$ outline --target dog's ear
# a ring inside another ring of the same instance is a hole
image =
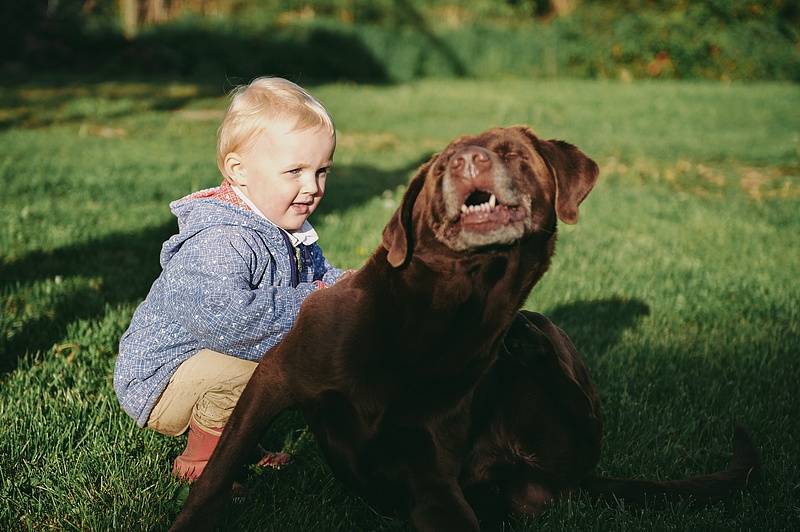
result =
[[[586,198],[598,179],[599,169],[597,164],[573,145],[559,140],[551,140],[545,141],[539,140],[537,148],[550,170],[555,180],[556,188],[556,213],[559,219],[568,224],[575,224],[579,217],[579,205]]]
[[[599,169],[596,163],[573,145],[559,140],[541,140],[528,126],[516,126],[515,128],[526,135],[545,162],[554,179],[556,187],[556,199],[555,204],[556,214],[560,220],[568,224],[576,224],[579,217],[579,205],[586,198],[598,179]]]
[[[406,265],[410,259],[413,251],[413,208],[424,183],[427,172],[432,162],[428,162],[423,165],[410,183],[400,206],[393,215],[384,229],[382,239],[382,244],[388,251],[387,259],[392,267],[398,268]]]

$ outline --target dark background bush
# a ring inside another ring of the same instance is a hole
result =
[[[800,3],[795,0],[551,0],[449,0],[265,0],[6,0],[0,10],[0,72],[7,81],[43,74],[62,73],[120,77],[165,76],[184,78],[246,78],[267,73],[303,78],[306,82],[337,80],[380,83],[402,82],[423,77],[577,77],[621,79],[651,78],[800,81]],[[134,8],[132,17],[123,13],[126,4]]]

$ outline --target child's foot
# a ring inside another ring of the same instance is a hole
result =
[[[172,474],[177,477],[190,483],[194,482],[202,473],[220,438],[220,433],[202,426],[192,420],[190,423],[186,447],[182,453],[175,459],[173,467]]]

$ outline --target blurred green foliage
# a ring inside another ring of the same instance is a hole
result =
[[[168,76],[190,79],[250,78],[267,72],[312,81],[401,82],[427,77],[504,77],[634,79],[643,78],[800,81],[800,4],[795,0],[559,0],[462,0],[264,0],[7,0],[0,12],[0,73],[3,79],[14,81],[43,73],[89,74],[104,77]],[[133,19],[123,17],[124,5],[133,6]]]

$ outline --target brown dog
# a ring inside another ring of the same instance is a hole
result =
[[[541,140],[527,127],[491,129],[479,135],[459,137],[422,167],[411,183],[401,205],[384,230],[383,243],[359,272],[326,290],[313,293],[303,304],[294,330],[264,356],[240,400],[203,475],[193,487],[173,530],[209,529],[225,503],[233,477],[243,458],[274,418],[286,407],[301,406],[317,441],[336,476],[375,503],[403,512],[417,530],[479,530],[475,507],[487,524],[498,520],[498,509],[537,514],[549,500],[573,492],[599,458],[601,425],[596,390],[568,338],[538,314],[515,315],[548,267],[556,242],[556,219],[575,224],[579,205],[597,180],[598,166],[571,144]],[[533,453],[542,453],[553,463],[542,468]],[[530,422],[516,413],[531,414]]]

